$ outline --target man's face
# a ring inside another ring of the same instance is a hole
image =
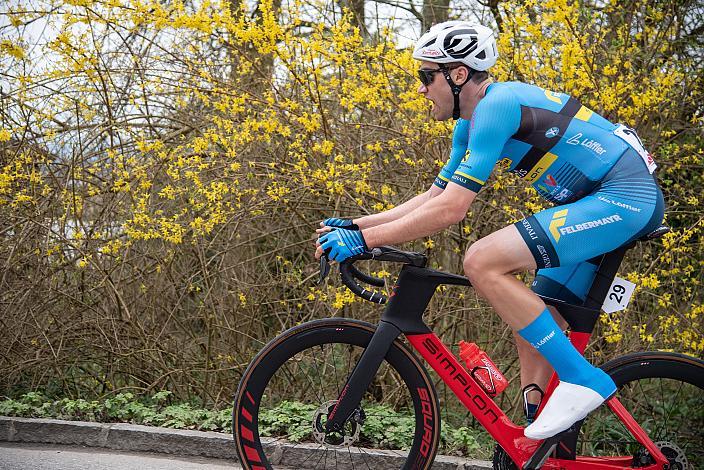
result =
[[[432,82],[427,85],[421,83],[417,91],[433,103],[431,111],[432,116],[437,120],[446,120],[452,117],[454,102],[452,92],[450,87],[442,72],[432,73]],[[432,71],[431,70],[440,70],[440,64],[424,61],[421,61],[420,70]]]

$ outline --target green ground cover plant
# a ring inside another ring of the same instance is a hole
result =
[[[230,433],[232,424],[231,408],[217,410],[203,409],[191,403],[177,403],[171,392],[162,391],[151,395],[137,396],[131,393],[120,393],[111,397],[93,400],[62,398],[51,398],[40,392],[29,392],[15,398],[6,397],[0,400],[0,416],[32,418],[44,418],[98,422],[119,422],[171,428]],[[391,449],[407,449],[410,445],[414,427],[414,417],[410,412],[396,411],[388,407],[372,406],[366,410],[368,416],[361,437],[362,445],[372,448]],[[310,418],[316,406],[296,402],[282,401],[279,406],[268,410],[260,416],[259,426],[262,436],[271,437],[286,435],[295,442],[312,442]],[[456,427],[444,425],[441,437],[442,453],[464,455],[468,453],[488,458],[493,448],[493,443],[477,431],[467,427]]]

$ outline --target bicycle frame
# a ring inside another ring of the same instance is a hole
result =
[[[415,349],[437,373],[460,401],[473,415],[521,469],[553,468],[558,469],[622,469],[630,464],[630,458],[612,459],[608,465],[600,458],[576,458],[574,449],[578,432],[574,426],[568,430],[544,441],[531,440],[524,436],[524,427],[514,424],[467,371],[452,353],[422,320],[422,316],[437,287],[443,284],[449,284],[469,286],[469,281],[464,277],[404,264],[375,333],[338,397],[337,405],[329,416],[326,425],[327,431],[339,431],[354,412],[377,371],[392,342],[403,333]],[[583,354],[599,315],[599,309],[588,306],[575,306],[551,299],[544,299],[547,303],[556,305],[573,329],[569,339],[579,352]],[[633,437],[646,448],[656,463],[642,468],[653,470],[667,468],[668,461],[644,431],[616,398],[611,398],[607,403]],[[559,382],[554,373],[546,392],[544,403]],[[592,291],[602,289],[609,272],[604,272],[603,279],[595,281]]]

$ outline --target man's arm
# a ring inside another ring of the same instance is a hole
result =
[[[398,220],[364,230],[362,234],[369,247],[406,242],[438,232],[463,219],[477,193],[485,183],[497,161],[505,144],[518,130],[521,120],[521,112],[520,103],[510,89],[499,87],[478,104],[468,125],[468,142],[462,160],[457,159],[464,141],[465,131],[457,125],[455,135],[457,142],[453,143],[452,174],[444,192]]]
[[[413,240],[436,233],[463,219],[477,193],[485,183],[497,161],[505,144],[518,130],[521,120],[521,112],[520,103],[509,88],[499,88],[487,96],[477,105],[470,124],[471,132],[464,157],[453,166],[453,173],[447,186],[441,194],[432,198],[396,220],[363,229],[359,238],[370,248],[388,244],[395,244]],[[322,249],[318,246],[317,257],[321,255]]]
[[[464,119],[459,119],[456,123],[453,131],[452,146],[449,158],[447,162],[438,175],[434,183],[429,190],[421,194],[390,210],[356,219],[352,222],[358,225],[360,229],[364,229],[388,223],[397,220],[415,210],[441,194],[449,181],[466,152],[468,142],[469,130],[469,121]]]
[[[456,184],[449,184],[445,190],[440,194],[422,204],[398,219],[362,230],[362,234],[369,248],[385,245],[401,243],[434,234],[462,220],[466,214],[477,193]]]
[[[402,204],[391,209],[383,212],[362,217],[353,220],[353,223],[357,224],[360,229],[365,229],[394,221],[402,217],[415,210],[443,192],[442,189],[433,184],[429,190],[410,199]]]

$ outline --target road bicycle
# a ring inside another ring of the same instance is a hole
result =
[[[616,469],[679,470],[704,468],[704,361],[681,354],[662,352],[637,352],[609,361],[601,366],[618,385],[618,392],[596,411],[564,432],[539,442],[524,437],[523,426],[513,423],[493,400],[490,394],[421,319],[438,285],[470,286],[468,278],[427,268],[425,255],[382,246],[340,264],[341,281],[356,295],[386,307],[377,325],[352,319],[333,318],[311,321],[291,328],[272,340],[256,355],[244,373],[234,399],[233,431],[240,460],[245,469],[298,468],[380,468],[379,461],[373,459],[363,436],[365,425],[385,426],[378,403],[409,411],[412,418],[412,441],[407,451],[390,453],[396,460],[385,460],[382,468],[431,469],[440,443],[440,404],[432,378],[418,358],[419,354],[497,443],[493,459],[493,469]],[[543,297],[546,304],[555,306],[569,324],[569,339],[583,355],[622,259],[635,242],[593,260],[599,267],[583,306]],[[353,265],[358,259],[404,263],[389,297],[362,287],[358,281],[381,288],[385,282],[363,272]],[[267,413],[283,399],[302,405],[309,415],[288,428],[277,428]],[[544,404],[559,381],[554,374],[545,392]],[[662,226],[642,239],[654,239],[670,230]],[[326,276],[330,266],[321,262],[321,280]],[[302,436],[310,436],[310,443],[298,443]],[[285,435],[284,429],[293,428],[292,436]],[[410,347],[400,338],[403,333]]]

